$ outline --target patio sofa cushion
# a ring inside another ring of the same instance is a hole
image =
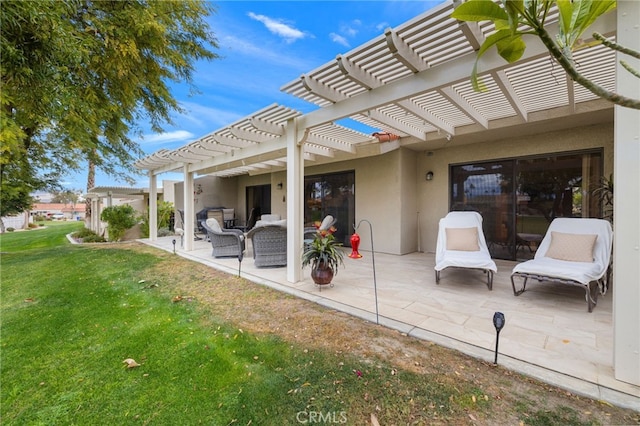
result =
[[[595,234],[571,234],[551,231],[551,242],[549,248],[546,253],[546,256],[554,259],[577,262],[593,262],[593,251],[597,237]]]

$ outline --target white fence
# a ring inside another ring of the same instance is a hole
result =
[[[22,214],[18,216],[12,216],[2,217],[2,220],[6,229],[8,228],[21,229],[25,228],[25,216],[26,215]]]

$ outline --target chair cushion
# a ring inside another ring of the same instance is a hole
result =
[[[206,220],[205,224],[215,232],[222,232],[222,230],[219,223],[218,222],[215,218],[210,218]]]
[[[328,230],[332,224],[333,224],[334,220],[333,216],[329,215],[327,215],[323,220],[321,224],[319,229],[322,230]]]
[[[468,228],[445,228],[446,236],[446,250],[465,251],[481,251],[478,242],[478,231],[477,227],[470,227]]]
[[[551,231],[551,242],[549,248],[544,256],[559,260],[578,262],[594,262],[593,252],[597,238],[597,234],[574,234]]]
[[[281,219],[283,220],[278,220],[268,221],[260,220],[256,221],[255,227],[270,226],[277,226],[286,227],[286,223],[287,223],[286,219]]]

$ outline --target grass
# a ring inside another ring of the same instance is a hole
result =
[[[139,244],[71,245],[64,236],[82,225],[61,222],[39,230],[0,235],[2,287],[1,312],[2,351],[0,405],[3,424],[206,424],[279,425],[313,423],[369,424],[373,415],[383,424],[495,423],[552,424],[599,424],[598,418],[640,422],[626,411],[603,406],[601,416],[585,415],[583,406],[575,407],[576,398],[557,399],[561,393],[536,385],[525,390],[519,378],[505,371],[492,370],[504,384],[496,387],[496,377],[481,377],[477,361],[328,310]],[[128,369],[123,361],[131,357],[141,366]],[[511,404],[509,394],[527,393]]]

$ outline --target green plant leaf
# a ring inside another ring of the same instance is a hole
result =
[[[520,20],[520,16],[524,13],[524,0],[508,0],[510,1],[503,0],[503,4],[505,9],[508,16],[508,25],[514,35],[517,31]],[[496,29],[503,29],[496,26]]]
[[[521,58],[526,48],[526,45],[522,39],[521,35],[517,34],[510,37],[499,40],[496,44],[500,56],[504,58],[507,62],[512,63],[516,61]]]
[[[463,21],[481,21],[485,20],[496,21],[498,20],[507,21],[509,17],[505,11],[498,5],[489,0],[474,0],[462,4],[457,7],[452,14],[451,17]]]
[[[616,8],[616,0],[601,0],[597,1],[589,0],[557,0],[558,10],[559,8],[560,32],[559,36],[564,45],[572,49],[576,43],[587,29],[590,26],[602,15]]]
[[[506,60],[511,63],[519,59],[522,55],[526,46],[521,38],[521,34],[512,34],[509,29],[503,29],[486,38],[484,42],[478,51],[471,76],[471,80],[474,90],[479,91],[486,91],[486,87],[478,80],[477,66],[480,59],[484,54],[488,50],[495,45],[498,49],[499,54]]]

